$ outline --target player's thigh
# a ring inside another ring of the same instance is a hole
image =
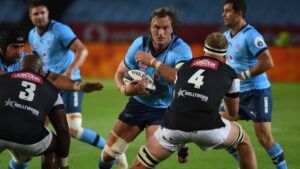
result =
[[[148,140],[153,136],[155,132],[159,127],[159,125],[153,125],[146,127],[146,140]]]
[[[245,133],[244,132],[242,128],[238,123],[226,120],[223,119],[225,125],[226,125],[224,129],[223,129],[224,131],[220,136],[224,133],[228,133],[226,137],[226,135],[222,135],[227,138],[219,145],[215,147],[216,149],[229,147],[234,146],[238,144],[244,140]]]
[[[107,145],[110,146],[112,146],[109,144],[113,144],[116,142],[117,138],[120,138],[124,140],[128,143],[134,140],[139,134],[142,130],[137,126],[133,125],[130,125],[119,120],[118,119],[114,126],[112,131],[109,135],[107,141]]]
[[[159,142],[156,137],[151,137],[147,142],[146,147],[149,153],[154,157],[160,161],[161,161],[169,157],[174,151],[171,151],[162,146]]]

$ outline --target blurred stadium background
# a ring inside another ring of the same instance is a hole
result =
[[[84,102],[84,120],[85,126],[96,130],[103,136],[107,136],[118,114],[122,109],[127,99],[116,91],[112,81],[113,75],[119,63],[123,58],[132,40],[141,35],[147,34],[147,21],[152,11],[158,7],[167,6],[172,6],[178,11],[184,26],[179,35],[192,47],[194,56],[202,55],[202,43],[206,35],[214,31],[224,31],[223,22],[221,15],[224,1],[218,0],[91,0],[45,0],[49,7],[51,18],[68,24],[89,49],[90,54],[81,70],[84,77],[100,79],[106,87],[103,92],[86,95]],[[276,66],[267,73],[273,84],[274,99],[273,126],[274,136],[284,147],[289,168],[294,169],[300,169],[299,157],[300,151],[300,131],[299,116],[300,88],[300,9],[300,0],[247,0],[248,6],[246,19],[248,23],[255,26],[263,35],[268,44]],[[178,165],[174,156],[158,168],[218,169],[237,168],[233,159],[226,152],[215,152],[203,153],[198,149],[192,149],[190,162],[186,165]],[[20,24],[26,33],[33,27],[28,16],[28,5],[31,0],[0,0],[0,24]],[[70,166],[75,169],[85,169],[96,168],[99,153],[96,149],[73,140],[70,158]],[[255,138],[251,124],[242,123],[250,134],[258,157],[259,169],[272,169],[271,163]],[[144,143],[143,135],[132,143],[128,151],[129,163],[133,159],[140,145]],[[8,153],[0,154],[0,168],[7,168]],[[30,168],[40,168],[39,159],[34,159]],[[26,52],[30,52],[28,46]]]
[[[50,17],[59,21],[69,24],[80,39],[83,40],[89,49],[90,53],[89,57],[82,69],[83,75],[91,77],[112,77],[119,62],[124,56],[132,40],[139,36],[147,33],[147,22],[150,15],[153,10],[159,7],[166,6],[172,6],[177,9],[180,16],[184,24],[179,36],[191,45],[195,57],[202,54],[202,43],[206,35],[213,31],[224,31],[223,22],[221,15],[224,1],[216,0],[215,1],[207,0],[125,0],[44,0],[49,5]],[[272,81],[285,81],[300,82],[300,69],[296,69],[300,62],[300,25],[299,12],[300,1],[294,0],[265,0],[261,1],[257,0],[248,0],[247,21],[256,27],[263,34],[266,41],[269,45],[277,67],[268,73]],[[18,24],[23,26],[25,31],[28,32],[32,26],[28,16],[28,4],[32,1],[28,0],[0,0],[1,11],[0,12],[0,22],[10,24]]]

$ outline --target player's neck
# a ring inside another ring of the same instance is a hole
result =
[[[49,26],[50,23],[49,23],[45,26],[43,26],[37,27],[37,31],[40,36],[44,34],[47,30]]]
[[[241,20],[237,20],[239,21],[232,27],[230,33],[231,31],[231,35],[233,35],[233,36],[239,32],[245,25],[246,23],[245,19],[239,19]]]

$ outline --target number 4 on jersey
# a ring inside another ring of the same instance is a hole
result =
[[[188,83],[193,84],[194,84],[194,88],[200,89],[200,88],[204,83],[203,78],[204,80],[204,76],[200,75],[206,70],[201,69],[200,68],[197,72],[192,75],[188,81]]]

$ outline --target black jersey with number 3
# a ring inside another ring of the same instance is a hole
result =
[[[0,95],[0,139],[15,142],[22,144],[31,144],[35,143],[45,137],[49,132],[44,126],[45,119],[48,114],[53,112],[59,108],[63,108],[63,103],[61,98],[58,93],[56,88],[44,77],[30,72],[12,72],[0,76],[0,82],[1,86]]]
[[[215,58],[203,56],[203,57],[194,58],[183,65],[178,72],[174,87],[173,101],[169,111],[166,114],[165,128],[174,129],[185,131],[207,130],[217,128],[223,127],[224,125],[219,114],[218,110],[222,100],[225,97],[230,97],[235,98],[239,96],[239,81],[234,70],[229,66]]]

